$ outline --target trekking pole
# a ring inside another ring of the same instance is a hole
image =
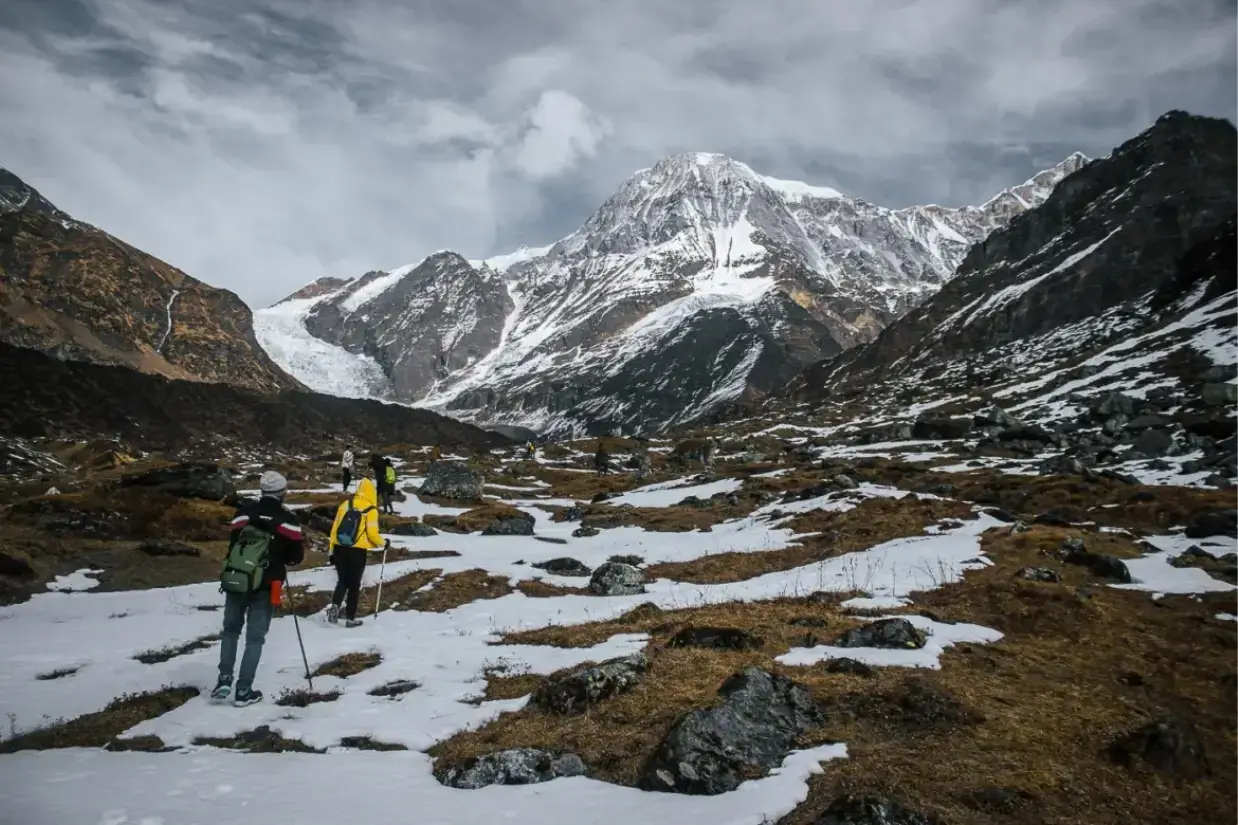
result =
[[[296,608],[295,599],[292,594],[291,587],[283,589],[288,598],[290,609],[294,622],[294,626],[296,633],[305,668],[305,675],[311,691],[313,688],[311,675],[300,629]]]
[[[390,546],[390,540],[385,541],[380,568],[380,579],[378,585],[374,615],[374,619],[376,622],[379,613],[381,602],[381,594],[385,571],[385,563],[387,555],[387,551]]]

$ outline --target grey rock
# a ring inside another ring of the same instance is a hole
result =
[[[547,751],[529,748],[516,748],[485,755],[471,760],[460,766],[449,768],[440,777],[440,782],[447,786],[460,789],[476,789],[496,785],[525,785],[542,783],[561,777],[582,776],[588,772],[581,758],[574,754],[557,755]]]
[[[1108,757],[1116,763],[1129,767],[1138,762],[1144,763],[1156,771],[1177,780],[1195,781],[1202,778],[1210,772],[1203,742],[1194,724],[1187,720],[1169,717],[1153,721],[1118,738],[1107,750]]]
[[[719,692],[724,701],[715,707],[691,711],[677,723],[661,744],[650,761],[640,784],[643,789],[697,795],[713,795],[735,790],[754,770],[766,771],[781,764],[799,736],[822,720],[805,688],[782,676],[774,675],[755,667],[750,667],[728,679]]]
[[[1168,423],[1166,419],[1158,415],[1152,414],[1147,414],[1138,416],[1131,420],[1125,425],[1124,429],[1136,432],[1140,432],[1152,428],[1162,428]]]
[[[1123,583],[1130,583],[1132,579],[1128,569],[1123,561],[1111,555],[1094,553],[1084,549],[1082,541],[1078,539],[1067,539],[1062,546],[1062,560],[1067,563],[1085,567],[1096,576],[1110,579]]]
[[[546,712],[562,715],[573,715],[584,713],[596,704],[624,693],[639,683],[648,669],[649,663],[647,658],[642,652],[634,655],[576,669],[566,674],[547,678],[535,689],[529,700],[530,705]]]
[[[859,485],[850,477],[844,474],[838,474],[833,477],[832,484],[839,489],[856,489]]]
[[[1020,569],[1015,573],[1015,577],[1024,580],[1038,582],[1055,583],[1059,583],[1061,579],[1060,575],[1055,571],[1049,568],[1033,567],[1025,567]]]
[[[517,511],[514,513],[501,515],[483,529],[482,535],[489,536],[530,536],[534,534],[535,516],[521,511]]]
[[[1212,536],[1219,536],[1238,537],[1238,509],[1227,509],[1194,514],[1188,521],[1185,530],[1185,536],[1192,538],[1204,538]]]
[[[1159,457],[1167,454],[1173,446],[1172,436],[1166,431],[1154,428],[1143,430],[1131,446],[1133,450],[1152,458]]]
[[[1232,408],[1238,401],[1238,385],[1230,383],[1207,383],[1202,386],[1201,393],[1201,398],[1205,405],[1216,407],[1227,407]]]
[[[439,532],[432,527],[421,522],[411,522],[409,523],[400,523],[384,528],[384,531],[392,535],[419,537],[428,537],[437,535]]]
[[[196,498],[233,504],[238,503],[237,491],[229,473],[214,463],[184,463],[177,465],[155,469],[123,477],[120,482],[123,487],[148,487],[180,498]]]
[[[480,501],[483,496],[484,476],[459,462],[439,461],[431,466],[419,490],[422,494],[441,498],[476,501]]]
[[[576,538],[585,538],[599,535],[600,530],[594,527],[588,526],[583,526],[573,531],[572,536]]]
[[[848,657],[842,657],[834,659],[827,660],[823,667],[826,673],[863,676],[868,676],[874,674],[874,668],[867,664]]]
[[[574,506],[563,510],[560,515],[560,520],[564,522],[572,522],[582,520],[586,514],[583,508]]]
[[[603,596],[617,596],[641,594],[645,592],[645,576],[641,570],[630,565],[608,562],[596,568],[587,587],[592,594]]]
[[[542,542],[560,545],[565,545],[568,543],[566,539],[560,537],[544,536],[534,536],[535,539]]]
[[[916,420],[912,428],[912,437],[917,439],[936,440],[955,440],[964,438],[969,435],[973,427],[972,419],[940,417],[929,415],[924,415]]]
[[[1089,410],[1096,418],[1105,419],[1120,415],[1130,418],[1137,414],[1139,406],[1139,401],[1131,397],[1118,392],[1110,392],[1095,401]]]
[[[1005,428],[1015,426],[1021,422],[999,407],[993,406],[976,413],[973,418],[974,425],[981,427],[992,427]]]
[[[835,798],[815,821],[814,825],[938,825],[938,820],[911,810],[897,801],[873,795],[849,795]]]
[[[570,557],[563,557],[549,560],[544,562],[534,563],[532,567],[544,570],[555,575],[571,577],[587,577],[592,575],[592,569],[578,560]]]
[[[680,648],[689,647],[736,651],[749,651],[759,649],[763,644],[762,640],[743,630],[731,628],[707,627],[689,627],[681,630],[668,640],[667,648]]]
[[[18,558],[2,552],[0,552],[0,576],[19,578],[32,578],[36,576],[36,572],[26,560]]]
[[[916,649],[923,648],[927,640],[927,635],[905,619],[896,618],[878,620],[871,623],[850,629],[841,635],[835,645],[842,647],[864,647],[902,649]]]

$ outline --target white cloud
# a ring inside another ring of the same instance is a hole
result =
[[[612,127],[605,119],[597,116],[581,101],[569,93],[555,89],[543,92],[529,114],[530,125],[520,143],[515,159],[516,168],[531,180],[540,180],[561,175],[575,166],[580,159],[594,156],[603,138],[612,132]]]
[[[1234,117],[1235,14],[1224,1],[1104,0],[1016,3],[1009,0],[902,0],[898,2],[805,4],[799,0],[628,0],[539,0],[538,4],[365,0],[43,0],[0,10],[0,160],[65,210],[255,304],[268,304],[313,278],[398,266],[445,247],[476,257],[554,240],[575,228],[631,172],[670,152],[699,149],[728,152],[777,177],[808,179],[886,203],[973,201],[1028,175],[1034,158],[1075,149],[1101,155],[1171,107]]]

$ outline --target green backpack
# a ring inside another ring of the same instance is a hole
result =
[[[394,485],[396,481],[396,472],[394,466],[388,466],[385,470],[385,480],[388,485]]]
[[[260,589],[270,558],[270,546],[274,538],[272,534],[254,525],[247,525],[240,532],[225,558],[221,575],[221,589],[227,593],[248,594]]]

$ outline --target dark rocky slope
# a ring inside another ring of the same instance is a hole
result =
[[[90,438],[98,436],[118,438],[144,450],[186,446],[191,443],[227,443],[287,451],[314,451],[347,437],[359,444],[428,443],[474,447],[507,443],[507,438],[427,411],[373,401],[362,401],[293,390],[270,395],[230,385],[168,379],[123,367],[59,360],[35,351],[0,343],[0,382],[7,390],[0,394],[0,435],[23,437]]]

